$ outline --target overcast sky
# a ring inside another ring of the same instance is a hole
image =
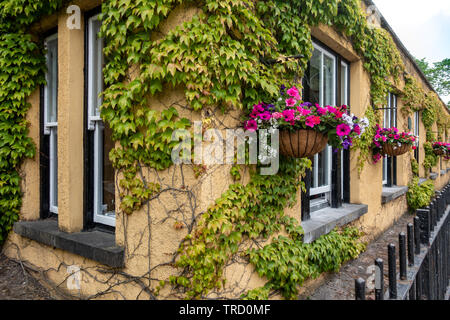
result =
[[[412,55],[419,59],[424,58],[429,62],[437,62],[450,57],[450,0],[373,0],[377,7],[406,47]],[[442,97],[445,102],[450,101],[450,96]]]

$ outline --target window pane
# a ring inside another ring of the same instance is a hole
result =
[[[109,155],[110,151],[114,148],[114,143],[111,138],[112,131],[107,123],[106,123],[103,131],[104,137],[103,142],[103,206],[104,204],[103,211],[104,214],[110,214],[114,215],[115,209],[115,178],[114,169],[110,160]]]
[[[343,64],[341,64],[341,76],[340,80],[341,84],[340,83],[341,93],[340,91],[341,97],[341,103],[347,105],[348,105],[348,96],[347,98],[348,92],[348,83],[347,85],[348,72],[347,65]]]
[[[318,154],[318,187],[327,186],[328,184],[328,163],[329,151],[327,146],[322,152]]]
[[[47,122],[56,123],[57,121],[57,97],[58,75],[58,60],[57,39],[54,39],[47,42],[47,79]]]
[[[335,103],[334,99],[335,93],[335,88],[334,83],[335,75],[334,60],[329,57],[325,55],[324,56],[324,68],[323,66],[324,74],[324,105],[334,105]]]
[[[91,61],[92,65],[91,68],[92,76],[90,85],[92,86],[92,93],[91,100],[93,116],[100,116],[100,111],[99,109],[102,101],[99,95],[103,90],[103,75],[102,71],[103,67],[103,56],[102,52],[103,48],[103,39],[99,38],[98,34],[100,31],[101,23],[99,20],[93,19],[91,23],[92,23],[91,38],[91,53],[92,57]]]
[[[58,172],[57,167],[58,169],[58,160],[57,153],[58,155],[57,138],[57,128],[51,128],[50,140],[51,138],[50,145],[51,145],[50,150],[50,194],[51,192],[50,199],[50,206],[57,207],[58,205],[58,182],[57,178]]]
[[[310,63],[310,76],[309,80],[310,94],[310,102],[315,103],[320,103],[320,88],[321,86],[320,81],[321,77],[320,73],[321,67],[321,56],[322,56],[321,52],[316,49],[314,49],[312,57]]]

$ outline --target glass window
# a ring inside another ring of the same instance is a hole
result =
[[[387,103],[384,110],[383,125],[384,129],[385,128],[397,127],[397,98],[395,94],[389,93],[387,99]],[[388,181],[388,172],[390,168],[388,168],[388,161],[387,157],[383,157],[382,181],[383,185],[386,185]]]
[[[49,178],[49,211],[56,214],[58,213],[58,189],[57,172],[58,163],[57,130],[58,123],[57,120],[57,109],[58,87],[58,42],[57,33],[45,39],[44,43],[47,50],[46,59],[47,72],[46,73],[46,84],[44,88],[44,134],[49,136]]]
[[[88,115],[88,129],[93,131],[94,142],[93,147],[93,204],[93,218],[94,222],[104,224],[111,226],[115,226],[115,173],[109,158],[109,154],[114,145],[111,136],[112,132],[108,125],[103,122],[100,117],[100,108],[102,101],[100,94],[103,90],[103,39],[98,37],[101,25],[97,15],[89,19],[88,24],[88,33],[89,37],[88,50]]]
[[[336,104],[336,58],[330,53],[319,46],[315,45],[310,65],[309,94],[312,103],[318,103],[323,106]],[[330,200],[332,151],[330,146],[327,146],[322,152],[314,156],[312,170],[312,177],[310,193],[312,206],[322,207],[325,204],[329,204]]]
[[[414,155],[417,162],[419,162],[419,126],[420,116],[418,111],[414,113],[414,134],[417,138],[415,142],[415,146],[417,147],[414,151]]]

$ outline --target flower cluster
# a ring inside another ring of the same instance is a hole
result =
[[[329,105],[322,107],[318,104],[314,104],[302,101],[299,90],[294,86],[287,90],[282,86],[279,99],[275,102],[270,104],[262,103],[253,106],[252,112],[249,114],[250,119],[245,122],[245,130],[254,131],[260,129],[267,129],[294,130],[305,129],[314,130],[328,135],[330,145],[338,149],[347,149],[353,145],[353,140],[363,134],[369,123],[367,118],[360,119],[353,115],[348,114],[346,105],[338,107],[330,106]]]
[[[450,143],[448,143],[436,141],[432,144],[433,150],[441,150],[443,155],[445,155],[447,158],[450,154]]]
[[[376,129],[376,133],[373,139],[373,144],[372,149],[373,155],[373,159],[375,163],[382,159],[384,156],[382,153],[382,148],[383,144],[387,143],[395,145],[399,147],[406,144],[408,145],[412,145],[412,149],[416,149],[415,143],[418,138],[410,132],[409,133],[401,132],[395,127],[389,128],[381,128],[377,123]]]

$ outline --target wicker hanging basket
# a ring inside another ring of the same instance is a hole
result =
[[[383,144],[382,149],[383,154],[385,154],[389,156],[398,156],[407,153],[411,148],[411,146],[406,144],[399,146],[388,143],[384,143],[386,144]]]
[[[313,130],[301,129],[296,131],[280,131],[280,153],[286,156],[296,158],[309,158],[322,151],[326,146],[328,142],[328,136]]]
[[[446,152],[441,149],[433,149],[434,154],[440,156],[441,156],[445,154],[445,153]]]

